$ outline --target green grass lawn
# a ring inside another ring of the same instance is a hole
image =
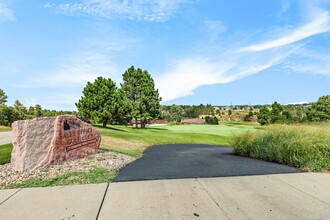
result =
[[[7,144],[3,145],[0,145],[0,164],[9,163],[11,159],[11,153],[13,148],[12,144]]]
[[[0,132],[3,131],[8,131],[12,130],[11,127],[1,126],[0,124]]]
[[[102,137],[101,148],[126,154],[131,156],[138,157],[142,156],[144,150],[153,145],[162,144],[183,144],[187,143],[192,144],[228,145],[231,145],[231,142],[233,135],[240,134],[249,131],[255,131],[254,126],[250,125],[237,125],[227,126],[225,123],[220,125],[168,125],[156,127],[149,127],[145,129],[137,129],[133,127],[119,126],[109,126],[104,128],[97,126],[101,133]]]
[[[255,129],[254,128],[253,126],[240,123],[222,123],[219,125],[190,125],[166,126],[168,130],[175,132],[179,132],[183,134],[186,133],[211,134],[224,136],[229,137],[230,137],[234,135],[243,133],[247,131],[251,131]]]

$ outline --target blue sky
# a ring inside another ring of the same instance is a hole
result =
[[[182,0],[9,0],[0,0],[0,88],[4,90],[9,97],[9,106],[17,99],[27,106],[41,104],[43,108],[73,110],[87,81],[93,81],[98,75],[113,79],[119,85],[123,72],[132,65],[145,69],[152,75],[163,99],[163,104],[191,104],[210,103],[214,105],[247,104],[265,104],[277,101],[283,104],[307,101],[316,101],[319,96],[330,94],[330,0]]]

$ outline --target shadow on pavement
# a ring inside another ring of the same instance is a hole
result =
[[[201,145],[183,144],[181,145],[160,145],[154,146],[146,150],[142,158],[139,159],[120,170],[119,175],[115,178],[114,182],[134,181],[143,180],[175,179],[190,178],[223,177],[236,176],[259,175],[291,173],[297,173],[301,171],[295,168],[280,164],[242,157],[234,155],[230,147],[221,146]]]

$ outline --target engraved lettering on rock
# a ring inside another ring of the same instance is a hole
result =
[[[84,127],[82,127],[78,124],[71,121],[67,122],[70,126],[69,130],[63,130],[63,136],[60,136],[60,137],[65,145],[66,146],[66,150],[69,151],[80,148],[86,145],[93,144],[98,141],[93,137],[92,130],[92,128]]]

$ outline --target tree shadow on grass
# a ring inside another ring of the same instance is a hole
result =
[[[127,134],[128,131],[116,128],[112,127],[106,127],[104,128],[103,126],[99,125],[92,125],[95,127],[105,129],[118,131],[122,132],[126,132]]]

